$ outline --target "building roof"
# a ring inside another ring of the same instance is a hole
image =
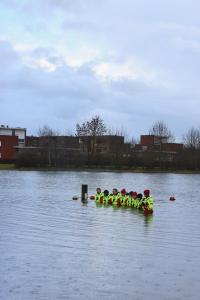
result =
[[[2,129],[6,130],[4,129],[9,130],[24,130],[22,131],[26,130],[26,128],[16,127],[10,127],[7,125],[0,125],[0,129]]]

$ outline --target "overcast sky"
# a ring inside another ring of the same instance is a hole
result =
[[[165,121],[178,139],[192,126],[198,127],[200,123],[199,117],[200,111],[200,0],[60,0],[0,0],[0,124],[15,126],[26,127],[29,135],[37,134],[38,128],[46,124],[63,133],[73,133],[77,122],[82,122],[98,114],[104,119],[108,127],[126,131],[127,135],[137,137],[141,134],[148,134],[149,129],[154,121],[161,120]]]

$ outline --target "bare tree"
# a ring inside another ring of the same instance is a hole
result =
[[[58,132],[54,130],[50,127],[48,125],[44,125],[44,126],[39,128],[38,131],[38,136],[56,136],[60,134]]]
[[[110,135],[121,136],[122,135],[120,130],[116,128],[110,127],[107,129],[107,134]]]
[[[127,133],[123,126],[120,127],[122,128],[114,127],[116,128],[112,127],[109,127],[107,130],[108,135],[123,136],[124,136],[125,140],[127,137]]]
[[[186,147],[192,149],[200,149],[200,130],[197,128],[191,127],[185,135],[183,136],[183,140]]]
[[[167,141],[173,142],[175,140],[174,136],[172,132],[165,123],[162,120],[154,122],[152,126],[149,131],[149,134],[161,137],[166,137],[167,139]]]
[[[87,136],[92,138],[90,139],[89,137],[87,142],[89,142],[88,147],[88,152],[89,150],[89,143],[91,146],[91,152],[93,153],[95,152],[96,138],[98,136],[104,135],[107,131],[106,127],[104,123],[103,119],[100,118],[100,116],[96,115],[89,121],[84,122],[80,125],[81,124],[76,124],[76,135],[79,136]]]
[[[45,153],[45,157],[47,154],[48,164],[50,168],[52,166],[53,156],[56,165],[57,155],[57,141],[56,137],[60,134],[58,132],[53,130],[52,128],[47,125],[43,125],[45,126],[39,128],[38,133],[38,134],[40,138],[40,143],[41,147],[44,151]]]
[[[107,131],[106,127],[104,123],[103,119],[99,118],[101,117],[97,115],[98,116],[94,116],[90,121],[83,122],[81,125],[77,124],[76,125],[76,135],[79,136],[95,136],[104,135]]]

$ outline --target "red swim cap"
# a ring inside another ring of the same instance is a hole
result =
[[[126,189],[124,187],[121,191],[121,194],[126,194]]]
[[[150,190],[146,189],[145,191],[144,189],[144,194],[145,196],[149,196],[150,194]]]
[[[137,192],[133,192],[133,196],[137,196]]]

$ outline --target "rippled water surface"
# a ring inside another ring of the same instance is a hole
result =
[[[200,186],[200,175],[111,173],[101,172],[48,172],[0,171],[0,300],[96,299],[137,299],[145,300],[176,299],[180,300],[199,299],[200,289]],[[80,200],[76,201],[71,200],[73,195],[80,194],[81,184],[89,184],[89,195],[94,194],[96,186],[110,189],[114,187],[125,187],[129,190],[142,191],[146,188],[150,188],[155,200],[155,210],[153,216],[145,217],[138,211],[128,208],[96,207],[94,201],[89,200],[87,204],[82,204]],[[176,201],[171,203],[168,199],[170,195],[175,195]]]

